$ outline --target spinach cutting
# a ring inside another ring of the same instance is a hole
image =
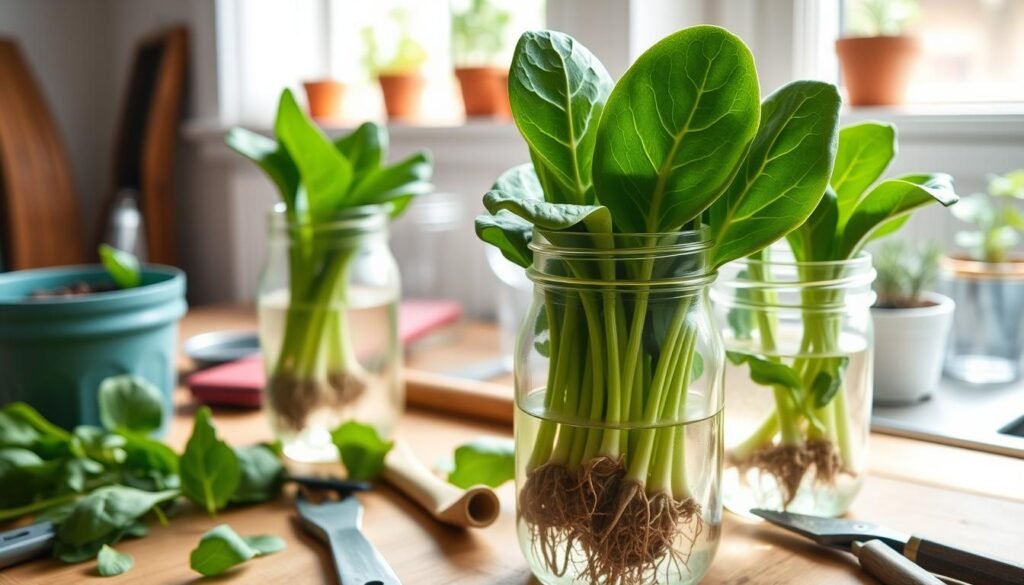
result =
[[[278,537],[270,535],[262,535],[250,537],[241,537],[228,525],[222,524],[205,533],[201,538],[198,546],[190,553],[190,567],[195,571],[205,576],[216,576],[255,557],[269,555],[284,549],[286,544]]]

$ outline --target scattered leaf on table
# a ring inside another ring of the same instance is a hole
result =
[[[285,469],[279,457],[270,447],[263,444],[234,449],[240,464],[241,476],[237,487],[229,500],[234,503],[256,503],[271,500],[279,494],[284,481]]]
[[[212,516],[226,505],[238,486],[241,479],[241,472],[239,460],[233,449],[218,438],[211,420],[211,410],[207,407],[202,407],[197,411],[192,435],[180,460],[181,487],[183,495],[203,508]]]
[[[332,433],[332,440],[338,449],[343,463],[347,469],[350,480],[369,481],[376,478],[383,466],[385,457],[393,446],[393,442],[383,440],[374,427],[354,421],[349,421],[336,428]]]
[[[449,482],[464,489],[481,484],[496,488],[515,477],[515,446],[512,440],[503,438],[481,437],[457,448],[455,452],[453,471],[448,476]]]
[[[285,545],[283,539],[270,535],[261,535],[241,538],[229,525],[223,524],[210,530],[201,537],[199,544],[190,554],[190,567],[204,576],[216,576],[231,568],[256,557],[274,553],[284,549]]]
[[[108,577],[120,575],[129,571],[134,566],[134,558],[129,554],[120,552],[107,545],[103,545],[98,554],[97,561],[97,570],[100,575],[104,577]]]

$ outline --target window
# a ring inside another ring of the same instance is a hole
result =
[[[905,31],[921,39],[922,54],[907,94],[908,103],[952,103],[1024,101],[1024,0],[844,0],[844,29],[851,34],[878,34],[872,30],[864,30],[865,12],[876,6],[882,6],[893,20],[906,16]],[[892,23],[881,32],[888,34],[899,32],[899,23]]]

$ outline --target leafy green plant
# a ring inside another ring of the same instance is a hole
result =
[[[331,432],[333,442],[337,448],[350,479],[361,481],[368,481],[376,479],[383,467],[385,458],[394,445],[393,441],[387,441],[381,438],[376,429],[372,426],[354,421],[347,421]]]
[[[990,176],[988,184],[988,194],[973,194],[963,199],[959,204],[952,208],[953,216],[962,221],[975,225],[977,229],[960,231],[956,235],[957,244],[968,251],[973,259],[985,262],[1005,262],[1009,257],[1009,252],[1020,242],[1020,232],[1024,230],[1024,215],[1015,205],[1015,201],[1024,200],[1024,168],[999,176]]]
[[[231,129],[225,140],[229,146],[259,166],[277,186],[284,204],[289,236],[289,298],[281,347],[276,356],[264,356],[270,363],[268,395],[278,426],[295,433],[303,429],[308,415],[321,406],[321,400],[336,396],[348,403],[362,395],[366,376],[354,352],[344,307],[349,306],[348,275],[360,248],[352,244],[340,244],[337,237],[323,227],[342,219],[364,217],[389,209],[392,218],[402,213],[413,197],[431,191],[432,162],[427,152],[418,152],[392,165],[386,165],[388,138],[385,128],[369,122],[333,142],[303,113],[288,89],[281,94],[275,126],[277,141],[240,128]]]
[[[97,572],[104,577],[118,576],[127,572],[134,566],[134,559],[131,555],[117,551],[108,545],[103,545],[98,554],[97,559]]]
[[[941,249],[933,243],[923,243],[915,245],[899,238],[881,243],[872,259],[877,273],[874,288],[877,294],[876,307],[885,308],[911,308],[925,306],[930,304],[921,297],[924,292],[934,285],[938,275]]]
[[[915,0],[854,0],[846,4],[847,32],[854,35],[867,37],[880,36],[894,36],[903,34],[910,23],[918,17],[920,10],[919,2]]]
[[[453,60],[457,66],[468,67],[494,64],[505,48],[505,38],[511,19],[510,12],[502,9],[492,0],[469,0],[461,6],[452,5],[451,37]]]
[[[364,67],[371,77],[378,77],[382,75],[394,75],[415,73],[419,71],[427,61],[427,52],[420,42],[412,35],[409,23],[409,12],[405,9],[400,7],[392,10],[389,14],[389,23],[397,28],[397,40],[393,51],[389,53],[382,52],[374,26],[364,27],[360,32],[365,50],[364,57]]]
[[[843,380],[849,358],[842,355],[839,341],[841,314],[826,309],[844,301],[841,287],[820,287],[802,292],[803,334],[800,357],[785,365],[776,355],[778,333],[773,312],[734,308],[732,313],[751,311],[750,317],[730,314],[728,322],[744,324],[737,336],[750,337],[745,325],[754,322],[763,356],[751,356],[748,360],[752,381],[774,389],[775,407],[755,433],[731,449],[730,462],[744,469],[757,468],[774,476],[786,506],[791,502],[806,472],[815,468],[817,482],[834,482],[836,473],[854,468]],[[828,186],[813,213],[800,227],[786,237],[795,261],[803,282],[822,282],[842,278],[846,269],[843,262],[857,257],[867,243],[895,232],[903,226],[914,211],[937,202],[948,207],[958,200],[948,174],[911,174],[892,179],[880,180],[897,152],[896,130],[892,125],[868,121],[840,129],[838,147]],[[761,251],[748,262],[746,279],[764,283],[772,277],[766,271],[767,251]],[[766,379],[758,375],[757,366],[771,361],[776,369],[792,371],[783,378]],[[772,303],[771,293],[751,290],[753,305]]]
[[[98,251],[101,261],[110,276],[118,287],[124,289],[138,287],[141,283],[141,270],[139,261],[134,255],[105,244],[100,244]]]
[[[497,487],[515,478],[515,449],[514,442],[508,439],[489,437],[481,437],[456,448],[454,455],[454,465],[448,476],[448,481],[454,485],[466,489],[476,485],[486,485],[492,487]]]
[[[0,407],[0,522],[32,516],[38,521],[49,520],[57,525],[55,556],[66,562],[81,562],[102,555],[98,560],[98,572],[123,570],[126,555],[105,549],[125,538],[141,538],[149,532],[143,519],[151,514],[164,522],[166,509],[172,509],[184,492],[206,510],[216,510],[229,503],[246,504],[266,501],[278,497],[285,474],[277,452],[262,444],[234,450],[217,440],[208,409],[200,409],[186,454],[180,457],[174,450],[145,434],[159,427],[164,415],[160,396],[154,396],[148,383],[136,378],[121,376],[102,381],[98,404],[101,418],[106,428],[79,426],[69,432],[45,420],[36,410],[21,402]],[[229,491],[226,486],[231,475],[235,475],[234,487]]]
[[[523,267],[532,265],[531,237],[538,231],[554,244],[619,253],[627,258],[704,223],[713,238],[707,268],[712,271],[728,261],[755,253],[801,225],[822,199],[835,154],[840,99],[835,86],[804,80],[784,86],[761,102],[752,55],[740,39],[718,27],[698,26],[668,36],[638,58],[616,85],[592,53],[569,36],[548,30],[523,34],[511,62],[509,89],[514,119],[529,148],[532,163],[504,172],[484,198],[485,214],[476,220],[477,235]],[[562,542],[578,543],[587,560],[589,580],[614,582],[655,569],[666,554],[683,564],[688,551],[676,551],[676,543],[701,522],[699,506],[690,493],[685,468],[676,464],[675,427],[632,433],[628,427],[652,429],[662,420],[677,421],[686,410],[687,385],[703,373],[704,360],[696,351],[695,297],[665,295],[648,285],[657,275],[654,261],[617,259],[592,266],[565,259],[565,275],[607,285],[592,292],[549,293],[538,329],[548,334],[538,350],[550,358],[545,414],[536,435],[520,497],[520,511],[551,572],[563,575]],[[628,281],[634,293],[627,302],[609,292],[617,281]],[[571,490],[571,485],[588,485],[590,490]],[[587,493],[610,496],[587,500]]]
[[[249,537],[241,537],[228,525],[222,524],[205,533],[201,538],[198,546],[190,553],[190,567],[195,571],[205,576],[216,576],[255,557],[269,555],[284,549],[286,545],[281,538],[270,535],[261,535]]]

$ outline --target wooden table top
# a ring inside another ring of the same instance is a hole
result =
[[[1011,559],[1024,558],[1024,460],[893,437],[872,434],[870,473],[850,515]],[[535,584],[518,548],[514,526],[514,489],[510,482],[499,489],[503,510],[496,524],[484,530],[460,530],[442,526],[386,485],[360,496],[366,508],[364,530],[407,585],[460,584]],[[287,549],[272,556],[253,560],[217,580],[244,583],[336,583],[329,555],[321,544],[298,527],[290,496],[268,504],[224,511],[215,520],[194,509],[187,509],[166,527],[153,524],[149,537],[121,542],[117,548],[135,556],[135,567],[125,575],[101,582],[134,582],[150,584],[181,584],[195,581],[200,576],[189,569],[188,557],[202,533],[221,523],[228,523],[241,535],[273,533],[287,540]],[[822,548],[770,526],[726,513],[721,544],[704,584],[831,584],[876,583],[860,571],[851,555]],[[456,446],[482,434],[510,436],[509,425],[476,421],[428,411],[409,410],[396,431],[426,463],[450,456]],[[450,345],[427,347],[408,357],[409,368],[445,368],[495,355],[496,337],[489,325],[466,324]],[[99,580],[92,562],[66,566],[54,560],[40,560],[0,571],[0,584],[44,583],[54,585]],[[271,438],[262,413],[219,410],[213,415],[221,436],[235,446]],[[253,329],[256,319],[249,309],[193,309],[182,324],[182,337],[214,329]],[[175,419],[168,442],[180,450],[190,434],[193,408],[184,390],[177,393]]]

